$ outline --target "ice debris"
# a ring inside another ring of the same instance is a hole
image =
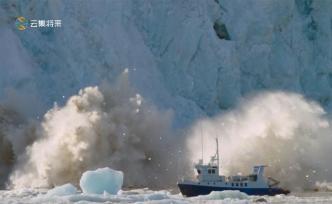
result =
[[[78,192],[77,188],[73,185],[69,183],[62,185],[49,190],[46,195],[49,196],[64,196],[76,194]]]

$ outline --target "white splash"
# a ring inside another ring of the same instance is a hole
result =
[[[175,149],[177,143],[172,143],[171,122],[173,114],[169,111],[163,112],[150,105],[128,85],[128,72],[124,72],[115,85],[104,85],[100,88],[96,87],[90,87],[80,90],[80,94],[70,97],[64,107],[54,106],[44,117],[38,140],[28,147],[26,153],[20,157],[15,171],[11,174],[10,181],[13,187],[48,187],[63,184],[68,182],[77,184],[80,176],[86,170],[104,166],[109,166],[123,171],[127,175],[125,181],[126,185],[163,185],[168,182],[176,182],[176,175],[173,171],[177,168],[172,168],[172,160],[177,157]]]
[[[191,134],[188,141],[188,147],[192,149],[192,159],[196,160],[201,157],[201,151],[197,151],[201,145],[201,135],[203,135],[204,141],[204,157],[206,162],[209,156],[213,156],[214,146],[214,138],[217,137],[221,138],[221,154],[223,171],[227,174],[245,173],[249,173],[251,167],[256,164],[264,164],[269,166],[267,173],[281,180],[282,184],[290,188],[297,188],[304,189],[313,187],[316,181],[331,178],[332,165],[330,161],[332,137],[332,131],[327,117],[324,111],[317,103],[306,100],[302,95],[283,92],[266,92],[244,100],[240,103],[236,109],[212,119],[206,119],[198,122],[193,126]]]

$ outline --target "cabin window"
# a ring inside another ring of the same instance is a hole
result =
[[[249,175],[249,180],[252,181],[256,181],[257,179],[257,175]]]
[[[238,183],[236,183],[236,186],[238,186]]]
[[[244,186],[247,186],[247,183],[244,183]]]
[[[234,186],[234,183],[230,184],[233,186]]]
[[[225,184],[228,185],[227,181]]]
[[[212,171],[212,174],[215,174],[215,169],[210,170]]]
[[[197,172],[199,174],[202,172],[198,169]]]
[[[240,184],[241,188],[243,185],[241,182]]]
[[[211,170],[209,168],[208,170],[208,174],[211,174]]]

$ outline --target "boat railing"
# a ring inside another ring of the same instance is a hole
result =
[[[248,181],[249,179],[249,177],[247,176],[228,176],[230,177],[226,177],[226,181],[228,181],[233,182],[231,181],[237,182]]]

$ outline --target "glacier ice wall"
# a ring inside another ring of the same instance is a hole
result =
[[[331,105],[332,69],[331,64],[332,3],[328,0],[272,0],[268,1],[250,0],[179,0],[157,1],[126,0],[74,1],[54,0],[37,0],[13,1],[5,0],[0,2],[0,103],[4,110],[12,110],[23,118],[40,120],[45,113],[57,102],[62,105],[81,88],[98,85],[104,82],[113,82],[127,67],[130,71],[130,82],[146,100],[154,104],[161,109],[173,109],[175,114],[174,127],[183,127],[191,124],[194,119],[206,115],[213,115],[233,107],[243,96],[264,90],[285,90],[299,93],[319,103],[329,112]],[[62,19],[61,29],[30,29],[22,32],[15,29],[14,22],[17,16],[23,16],[29,19]],[[12,149],[16,154],[33,141],[33,137],[22,143],[20,137],[13,137],[5,123],[1,122],[6,128],[0,129],[1,140],[12,142]]]
[[[214,0],[202,1],[198,0],[182,1],[175,0],[165,1],[122,1],[118,0],[93,2],[89,1],[74,2],[29,0],[31,1],[1,1],[0,54],[1,66],[0,95],[3,101],[21,109],[28,114],[41,114],[51,107],[54,101],[63,102],[65,98],[75,93],[82,87],[99,84],[102,80],[111,81],[126,67],[135,71],[131,78],[135,86],[146,96],[161,107],[172,108],[176,110],[178,122],[183,125],[190,123],[192,119],[204,114],[210,115],[233,106],[240,96],[261,90],[282,89],[298,92],[318,101],[326,107],[330,107],[331,87],[332,83],[331,52],[331,9],[332,5],[330,1],[295,0],[269,1]],[[62,29],[32,29],[22,32],[15,30],[13,22],[19,14],[30,19],[62,19]],[[221,23],[229,36],[223,39],[216,34],[215,23]],[[18,102],[24,100],[24,106]]]

